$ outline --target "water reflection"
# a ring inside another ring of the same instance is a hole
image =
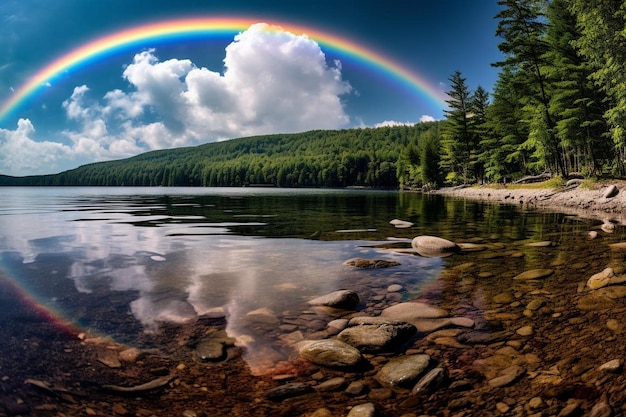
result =
[[[357,289],[372,306],[390,283],[402,283],[406,299],[457,296],[460,305],[482,310],[497,290],[495,285],[477,283],[477,277],[498,277],[499,283],[526,269],[558,265],[567,270],[578,247],[584,243],[587,257],[599,255],[603,247],[589,247],[585,232],[602,224],[554,213],[518,211],[516,207],[492,205],[423,195],[367,191],[204,189],[157,189],[5,188],[0,203],[0,265],[5,273],[42,305],[84,328],[104,333],[124,342],[140,345],[144,332],[158,333],[163,322],[185,325],[207,316],[225,316],[229,334],[247,345],[247,361],[258,371],[288,356],[277,341],[306,326],[312,332],[329,321],[317,317],[306,301],[341,288]],[[428,258],[382,249],[381,241],[401,242],[422,234],[439,236],[458,242],[467,242],[463,253],[446,258]],[[342,264],[352,257],[381,258],[401,262],[401,266],[383,270],[358,270]],[[396,217],[416,224],[410,229],[396,229],[388,222]],[[555,246],[545,249],[525,245],[529,241],[552,241]],[[610,236],[615,242],[623,238],[624,231],[619,227]]]
[[[433,278],[441,265],[441,261],[378,251],[365,245],[386,235],[380,233],[395,232],[386,222],[395,215],[397,194],[312,191],[299,193],[276,191],[244,193],[238,190],[68,189],[10,189],[2,190],[9,196],[0,203],[0,247],[3,270],[42,304],[84,327],[108,334],[121,341],[135,344],[141,331],[158,332],[160,323],[190,323],[207,314],[224,314],[228,322],[228,332],[249,342],[249,359],[267,357],[267,347],[263,335],[255,334],[248,313],[264,307],[277,315],[305,310],[309,299],[374,275],[366,271],[356,271],[342,264],[352,257],[402,258],[402,266],[392,271],[409,289]]]

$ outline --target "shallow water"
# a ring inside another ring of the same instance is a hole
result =
[[[370,247],[392,238],[408,239],[421,234],[437,235],[456,241],[484,241],[507,245],[513,242],[552,240],[563,248],[581,239],[593,223],[556,214],[530,212],[520,213],[512,207],[490,205],[431,196],[380,191],[334,190],[150,188],[3,188],[0,203],[0,257],[5,274],[42,306],[77,326],[107,334],[125,342],[134,342],[137,332],[158,329],[159,322],[187,322],[221,307],[227,313],[230,329],[237,329],[243,315],[254,309],[267,308],[276,312],[305,309],[307,299],[342,288],[357,275],[373,277],[377,275],[392,276],[413,293],[437,276],[444,265],[443,260],[380,251]],[[403,266],[384,271],[355,271],[342,263],[355,256],[396,260]],[[414,222],[415,227],[397,230],[388,222],[395,217]],[[128,322],[113,316],[131,313],[136,322],[129,329]],[[524,261],[526,267],[533,267],[531,253]]]
[[[395,192],[359,190],[220,189],[178,188],[8,188],[0,189],[0,266],[4,280],[20,290],[25,300],[65,326],[109,336],[120,342],[139,345],[145,332],[157,333],[163,323],[191,323],[204,315],[225,314],[230,336],[240,337],[255,333],[245,315],[263,307],[277,315],[294,316],[308,309],[307,300],[343,288],[355,288],[362,293],[382,291],[392,282],[404,286],[403,298],[438,297],[452,290],[438,279],[442,272],[473,263],[473,272],[512,277],[523,270],[570,264],[580,261],[592,262],[595,255],[589,248],[586,232],[598,226],[597,222],[546,212],[519,211],[514,207]],[[429,258],[386,250],[376,247],[390,240],[406,241],[421,234],[436,235],[459,242],[481,243],[483,251],[467,251],[449,258]],[[454,292],[465,285],[473,285],[471,294],[460,294],[458,303],[488,309],[481,299],[503,290],[494,283],[477,284],[475,279],[456,282]],[[401,266],[378,270],[358,270],[342,264],[354,257],[400,261]],[[247,357],[253,364],[256,350],[265,354],[268,342],[255,334],[256,342],[248,345]],[[388,223],[394,217],[415,223],[411,229],[397,229]],[[524,246],[528,242],[550,240],[553,246],[545,249]],[[586,272],[572,269],[571,282],[584,281]],[[623,229],[606,236],[604,243],[623,239]],[[516,251],[524,256],[509,256]]]

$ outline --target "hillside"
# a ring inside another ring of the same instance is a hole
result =
[[[265,185],[285,187],[334,187],[357,186],[397,188],[400,183],[397,167],[399,159],[411,147],[416,147],[421,133],[438,128],[437,122],[408,126],[328,131],[320,130],[294,134],[278,134],[243,138],[191,147],[149,152],[127,159],[89,164],[72,170],[50,175],[19,177],[0,176],[0,185],[59,186],[232,186]]]

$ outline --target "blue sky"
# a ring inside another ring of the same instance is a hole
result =
[[[56,173],[90,162],[123,158],[155,149],[178,147],[259,134],[296,132],[314,129],[336,129],[441,119],[444,111],[395,82],[367,70],[363,66],[295,32],[271,37],[253,26],[236,40],[232,36],[165,43],[145,43],[66,73],[0,121],[0,174],[21,175]],[[237,16],[271,24],[276,21],[310,28],[348,39],[384,55],[423,78],[442,92],[448,91],[448,77],[458,68],[472,90],[480,84],[490,92],[498,73],[490,64],[501,59],[495,34],[498,7],[495,0],[359,0],[289,0],[148,0],[5,0],[0,3],[0,106],[30,77],[56,59],[90,41],[121,30],[156,21],[190,17]],[[274,74],[280,81],[266,82]]]

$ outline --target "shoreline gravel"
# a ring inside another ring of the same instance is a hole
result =
[[[608,222],[626,225],[626,181],[615,181],[607,184],[594,184],[593,188],[583,188],[578,187],[567,189],[544,188],[539,185],[533,188],[504,187],[496,188],[492,186],[476,186],[461,188],[447,188],[431,191],[431,193],[445,196],[505,204],[515,205],[523,209],[536,209],[561,212],[567,214],[571,214],[586,218],[598,219],[604,223]],[[617,195],[610,197],[605,196],[608,189],[613,186],[617,187]]]

